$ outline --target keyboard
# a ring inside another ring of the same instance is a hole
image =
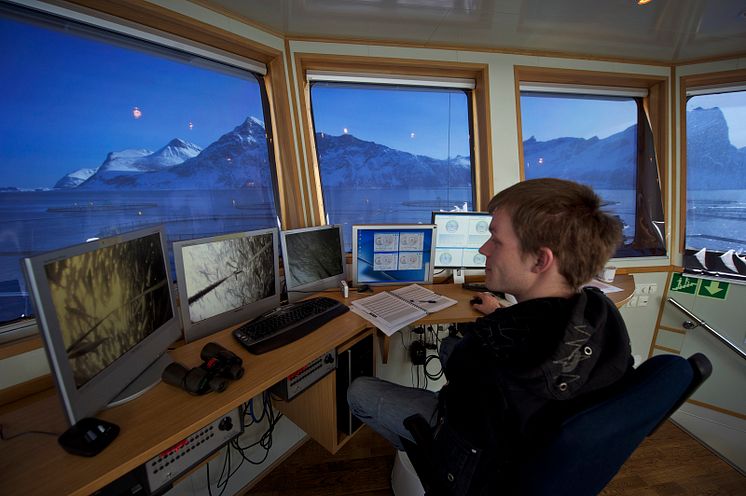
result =
[[[331,298],[325,297],[318,297],[284,306],[273,312],[243,325],[233,331],[234,338],[250,352],[254,354],[262,354],[295,341],[315,330],[327,322],[349,310],[347,306]]]

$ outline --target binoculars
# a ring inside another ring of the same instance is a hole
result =
[[[229,380],[235,380],[241,378],[244,372],[242,365],[242,359],[232,352],[213,342],[206,344],[201,351],[200,356],[203,362],[200,366],[189,369],[176,362],[169,364],[162,373],[162,380],[168,384],[178,387],[196,395],[201,395],[213,391],[221,392],[225,390]]]

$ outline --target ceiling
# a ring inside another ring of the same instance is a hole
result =
[[[200,4],[253,21],[285,36],[399,42],[437,47],[446,46],[483,48],[676,63],[746,54],[746,0],[654,0],[646,5],[637,5],[636,0],[241,0],[199,0]]]

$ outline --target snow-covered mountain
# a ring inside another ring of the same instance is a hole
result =
[[[91,177],[92,175],[96,173],[96,169],[84,168],[70,173],[64,176],[64,177],[57,181],[53,188],[58,189],[66,189],[75,188]]]
[[[241,124],[202,150],[198,146],[176,139],[158,151],[136,157],[138,150],[128,150],[124,152],[111,153],[97,173],[79,187],[83,189],[107,190],[112,189],[230,189],[271,184],[265,130],[262,121],[250,116]],[[114,164],[117,168],[103,167],[108,164]]]
[[[99,167],[97,172],[136,172],[140,170],[135,164],[139,161],[153,153],[151,150],[143,149],[128,149],[116,152],[110,152],[104,161]]]
[[[730,142],[728,125],[722,112],[718,107],[707,109],[697,108],[687,112],[687,178],[688,188],[700,190],[715,189],[746,189],[746,176],[743,172],[746,168],[746,147],[738,149]]]
[[[136,187],[138,181],[134,179],[145,173],[149,173],[166,170],[198,155],[202,149],[198,146],[180,139],[176,138],[155,152],[145,149],[130,149],[109,153],[106,159],[93,175],[78,187],[85,189],[109,189],[113,186],[117,188],[124,187]]]
[[[446,186],[467,186],[471,179],[471,170],[469,158],[460,156],[449,160],[443,160],[421,155],[416,155],[395,149],[370,141],[365,141],[348,134],[339,136],[317,133],[317,143],[321,172],[325,186],[391,187],[420,185],[429,187]]]
[[[603,139],[593,137],[588,139],[566,137],[543,141],[537,141],[533,136],[523,142],[526,178],[549,177],[562,177],[588,184],[600,189],[635,189],[636,157],[636,126],[631,126],[625,130]]]

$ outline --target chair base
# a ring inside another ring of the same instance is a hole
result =
[[[425,492],[421,483],[406,453],[402,451],[397,451],[395,457],[393,469],[391,475],[391,484],[393,492],[395,496],[423,496]]]

